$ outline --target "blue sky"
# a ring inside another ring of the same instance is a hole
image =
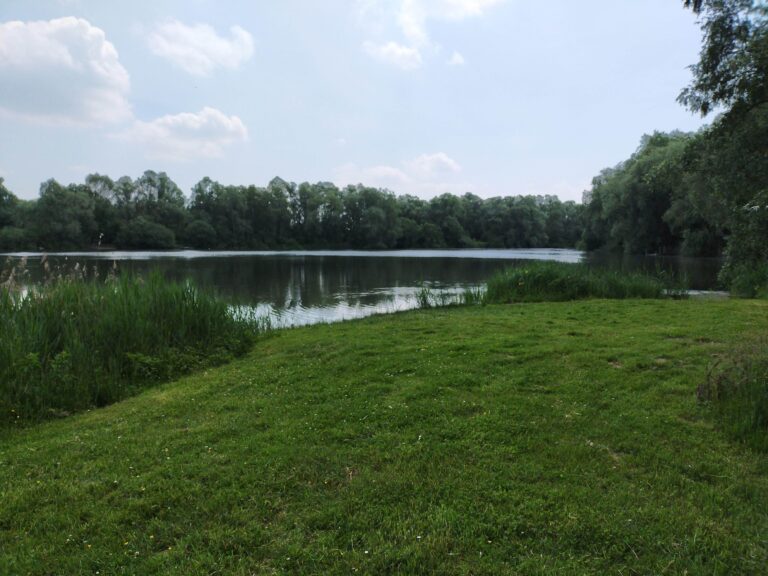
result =
[[[62,182],[80,182],[90,172],[137,177],[146,169],[165,171],[186,191],[204,175],[228,184],[265,184],[276,175],[292,181],[332,181],[340,185],[361,182],[427,198],[445,192],[472,192],[484,197],[520,194],[552,194],[577,201],[595,174],[632,154],[644,133],[660,130],[696,130],[704,121],[676,104],[675,98],[691,76],[686,67],[697,60],[701,34],[692,15],[676,0],[550,0],[266,0],[250,2],[211,0],[106,2],[102,0],[2,0],[0,14],[0,174],[10,189],[22,198],[36,198],[40,182],[52,177]]]

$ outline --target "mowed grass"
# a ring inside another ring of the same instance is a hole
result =
[[[276,332],[258,342],[250,355],[219,368],[155,388],[112,406],[27,429],[0,431],[0,574],[626,574],[762,574],[768,561],[768,459],[730,439],[695,395],[712,362],[740,339],[768,329],[768,302],[754,301],[591,300],[575,302],[422,310],[346,323]]]

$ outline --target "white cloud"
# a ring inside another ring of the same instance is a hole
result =
[[[465,59],[462,54],[455,50],[450,58],[446,63],[450,66],[463,66],[465,63]]]
[[[399,190],[406,186],[411,182],[411,178],[401,170],[395,167],[385,165],[381,165],[366,167],[361,167],[353,163],[349,163],[339,167],[336,171],[335,180],[342,186],[350,184],[354,185],[361,184],[368,186],[393,190]]]
[[[200,76],[207,76],[217,68],[237,68],[253,55],[253,38],[247,31],[237,26],[230,27],[230,38],[219,36],[211,26],[205,24],[187,25],[175,20],[157,25],[148,37],[148,44],[151,51],[193,75]]]
[[[365,46],[368,53],[393,64],[397,54],[402,57],[408,51],[412,60],[417,60],[420,67],[422,60],[422,55],[426,52],[438,53],[441,47],[431,39],[428,29],[428,20],[459,21],[472,17],[481,16],[490,8],[507,0],[399,0],[394,16],[398,27],[406,41],[405,45],[391,41],[385,44],[377,45],[367,42]],[[364,0],[359,5],[363,13],[373,13],[382,10],[382,5],[391,6],[388,0]],[[382,58],[379,52],[370,50],[371,45],[381,49],[388,47],[392,58]],[[456,51],[448,63],[459,65],[464,63],[463,57]],[[402,67],[406,69],[412,69],[419,66]]]
[[[119,122],[131,118],[131,109],[126,96],[130,88],[129,74],[121,64],[115,47],[107,40],[104,32],[83,19],[67,17],[46,21],[12,21],[0,24],[0,112],[18,118],[52,124],[94,124]]]
[[[408,168],[410,173],[419,178],[424,180],[433,178],[437,176],[443,176],[461,171],[461,167],[458,163],[443,152],[429,154],[423,154],[412,160],[405,163]]]
[[[402,45],[395,42],[389,42],[385,44],[378,45],[367,41],[364,45],[366,52],[377,59],[405,70],[413,70],[422,66],[422,56],[418,49]]]
[[[401,4],[397,16],[398,25],[406,39],[414,46],[423,47],[431,44],[426,30],[425,23],[428,13],[423,1],[419,0],[401,0]]]
[[[456,20],[460,20],[468,17],[481,16],[486,10],[504,2],[506,0],[437,0],[434,4],[436,13],[448,19]]]
[[[247,129],[239,117],[226,115],[217,109],[206,107],[196,113],[182,113],[174,115],[166,115],[149,122],[137,121],[128,129],[115,135],[116,138],[136,144],[145,148],[149,157],[178,161],[188,161],[196,159],[222,157],[225,148],[233,144],[246,141],[248,137]]]
[[[361,184],[372,187],[389,189],[399,193],[413,194],[424,197],[429,197],[446,192],[462,193],[471,187],[455,179],[462,169],[458,163],[443,152],[423,154],[413,159],[401,163],[400,167],[387,165],[379,165],[362,167],[351,162],[336,169],[335,180],[340,186]]]

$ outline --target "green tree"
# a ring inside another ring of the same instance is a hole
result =
[[[703,0],[684,3],[699,14],[704,36],[699,62],[692,67],[693,81],[680,95],[680,101],[690,109],[705,115],[718,106],[726,110],[705,133],[700,168],[708,177],[706,188],[724,208],[727,237],[726,262],[721,275],[722,280],[745,294],[755,293],[760,285],[768,287],[768,177],[768,160],[765,143],[768,139],[768,6],[763,0]]]
[[[36,203],[32,214],[34,234],[37,244],[45,250],[69,250],[89,248],[98,242],[97,226],[94,212],[95,204],[93,197],[81,188],[75,185],[65,187],[52,179],[41,184],[40,196]]]
[[[30,247],[29,235],[23,224],[22,214],[24,205],[19,200],[4,184],[4,179],[0,176],[0,250],[17,250]]]
[[[680,94],[679,100],[690,109],[705,115],[718,105],[730,110],[746,110],[766,102],[768,95],[768,8],[763,0],[699,0],[683,2],[685,6],[694,10],[699,16],[703,33],[703,44],[698,62],[692,66],[693,80]]]

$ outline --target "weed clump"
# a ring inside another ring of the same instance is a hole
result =
[[[575,264],[552,262],[533,262],[519,267],[509,268],[493,276],[488,282],[485,297],[485,303],[535,302],[544,301],[564,301],[591,298],[625,299],[630,298],[661,298],[669,295],[680,296],[682,292],[678,289],[670,293],[662,279],[639,273],[628,273],[590,268],[582,264]]]
[[[768,339],[762,338],[744,344],[728,355],[727,360],[722,360],[712,367],[705,382],[698,387],[697,394],[699,400],[711,406],[714,410],[725,432],[735,439],[744,443],[761,452],[768,452]]]

